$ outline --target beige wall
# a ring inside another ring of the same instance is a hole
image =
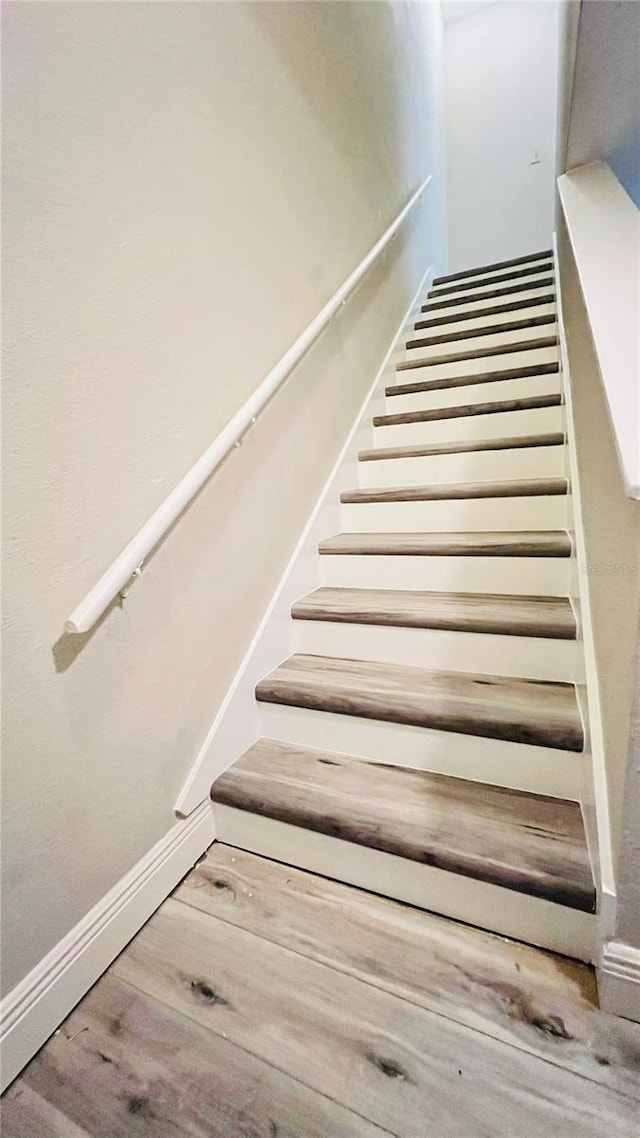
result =
[[[640,598],[640,503],[627,496],[584,300],[564,219],[560,217],[558,229],[559,257],[563,312],[569,358],[576,451],[586,554],[586,570],[581,577],[586,587],[591,618],[604,749],[606,789],[608,794],[613,858],[616,863],[620,844],[633,690],[633,668]],[[598,792],[598,774],[596,770],[596,796]]]
[[[446,23],[444,42],[449,208],[449,257],[451,270],[494,262],[550,247],[554,216],[555,147],[556,126],[558,6],[555,0],[506,0],[491,4],[471,4],[462,7],[463,17]]]
[[[9,3],[4,6],[5,341],[4,864],[5,989],[12,987],[171,826],[176,797],[425,266],[445,268],[438,6],[397,3],[168,3]],[[213,479],[160,548],[122,611],[115,607],[89,637],[60,639],[64,618],[374,243],[427,173],[435,175],[425,202],[238,451]]]

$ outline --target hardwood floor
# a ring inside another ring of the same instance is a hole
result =
[[[6,1093],[2,1102],[2,1138],[283,1138],[510,1138],[529,1133],[539,1138],[629,1138],[635,1131],[640,1103],[640,1026],[602,1014],[597,1008],[593,975],[587,967],[218,843],[169,898]]]

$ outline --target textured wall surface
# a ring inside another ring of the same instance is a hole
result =
[[[438,7],[395,3],[174,3],[9,3],[4,6],[5,536],[3,908],[5,990],[12,987],[172,825],[175,800],[416,285],[428,264],[444,269],[443,158],[440,95],[441,28]],[[90,636],[61,638],[64,619],[375,242],[428,172],[435,176],[426,202],[267,411],[244,445],[213,478],[157,551],[123,609],[115,605]]]

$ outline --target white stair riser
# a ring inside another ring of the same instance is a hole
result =
[[[259,717],[263,737],[365,758],[369,761],[409,767],[553,796],[580,799],[585,756],[555,749],[395,723],[285,705],[259,703]]]
[[[595,959],[597,926],[594,916],[515,891],[405,859],[401,857],[229,807],[215,805],[214,810],[218,841],[405,902],[528,943],[589,962]]]
[[[503,268],[481,269],[457,280],[446,281],[432,284],[432,288],[439,290],[458,285],[481,283],[492,277],[510,275],[510,281],[504,283],[515,283],[519,280],[526,280],[528,277],[518,277],[517,274],[529,269],[541,272],[541,267],[553,264],[552,253],[547,258],[533,259],[514,266],[507,266]]]
[[[472,405],[482,402],[516,399],[562,393],[562,384],[559,373],[549,375],[531,376],[486,382],[457,387],[412,393],[387,395],[385,399],[385,414],[394,414],[448,407]]]
[[[511,595],[554,596],[570,595],[572,559],[556,557],[493,557],[357,555],[323,555],[319,558],[321,583],[328,586],[342,587],[392,589],[420,589],[440,591],[483,592]]]
[[[426,302],[446,299],[450,296],[455,297],[468,297],[472,299],[479,294],[508,288],[521,284],[526,289],[530,283],[535,287],[540,282],[548,279],[554,275],[550,269],[532,274],[525,278],[513,278],[502,281],[491,281],[486,276],[481,282],[474,285],[469,283],[468,287],[460,288],[453,282],[448,285],[441,285],[430,291],[430,295],[426,298]],[[459,286],[466,285],[466,281],[459,281]],[[455,292],[449,291],[455,287]]]
[[[459,442],[550,433],[564,430],[564,409],[562,405],[524,410],[492,412],[488,414],[465,416],[411,423],[405,423],[377,426],[373,428],[373,447],[389,447],[436,444],[442,442]]]
[[[523,368],[538,364],[557,363],[559,359],[558,348],[553,346],[547,348],[525,349],[508,353],[500,352],[484,357],[473,357],[464,360],[418,367],[402,368],[396,371],[396,384],[453,378],[480,373],[489,373],[493,371],[501,371],[507,368]]]
[[[551,302],[483,316],[478,316],[473,319],[451,321],[445,324],[426,329],[415,326],[425,319],[438,318],[435,311],[431,318],[425,313],[420,313],[416,318],[412,335],[421,336],[452,334],[502,324],[506,325],[520,322],[527,319],[551,315],[555,316],[557,311],[555,302]],[[486,308],[500,305],[502,299],[508,304],[510,297],[498,298],[492,302],[487,302]],[[529,329],[523,334],[533,334],[533,330]]]
[[[568,682],[577,682],[577,641],[432,629],[421,629],[339,622],[303,620],[295,619],[293,623],[293,651],[306,654],[331,656],[445,670]]]
[[[500,297],[492,298],[479,298],[436,308],[431,306],[436,303],[441,303],[446,297],[425,299],[426,310],[421,310],[421,318],[427,318],[431,315],[438,316],[459,315],[460,313],[476,311],[503,302],[518,303],[522,302],[529,303],[537,297],[551,295],[554,291],[554,287],[547,285],[520,291]]]
[[[434,455],[412,458],[384,459],[358,462],[360,488],[385,487],[452,483],[458,480],[470,482],[563,476],[565,472],[565,449],[563,445],[532,447],[516,447],[503,450],[458,452],[453,454]]]
[[[552,530],[566,528],[568,520],[567,495],[538,495],[529,497],[507,498],[449,499],[442,501],[396,502],[343,505],[341,510],[343,530],[347,532],[442,532]]]
[[[474,336],[472,332],[463,340],[405,349],[405,358],[410,359],[417,358],[427,359],[453,353],[477,350],[482,351],[495,346],[497,352],[506,345],[553,336],[557,336],[557,325],[549,324],[537,328],[514,330],[481,336]],[[426,331],[418,334],[416,338],[428,338],[430,333]]]

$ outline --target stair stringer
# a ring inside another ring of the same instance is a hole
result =
[[[242,661],[177,798],[174,808],[177,817],[186,817],[209,797],[212,782],[258,739],[260,732],[259,708],[254,694],[257,683],[292,653],[294,632],[290,612],[293,602],[320,585],[322,568],[318,554],[318,543],[341,529],[340,493],[358,485],[358,451],[373,446],[373,416],[385,412],[385,387],[396,380],[396,364],[405,358],[403,345],[420,313],[421,302],[433,275],[433,267],[429,266],[420,282],[403,317],[358,415],[287,565],[264,616]]]

